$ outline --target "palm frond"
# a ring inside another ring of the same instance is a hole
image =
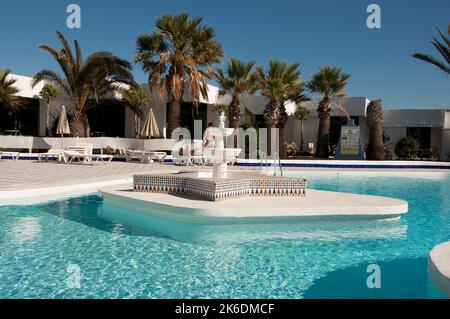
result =
[[[11,70],[0,70],[0,103],[11,109],[15,111],[23,107],[26,103],[24,99],[16,95],[19,93],[19,89],[15,87],[16,79],[10,77]]]
[[[437,30],[442,39],[443,43],[434,37],[432,39],[431,43],[440,54],[444,60],[444,61],[439,60],[436,58],[430,55],[418,53],[413,54],[412,57],[434,65],[446,73],[450,75],[450,38],[443,33],[438,26]],[[448,33],[450,37],[450,24],[448,27]]]
[[[148,84],[151,89],[159,89],[160,97],[166,96],[170,99],[182,100],[186,86],[193,98],[194,105],[200,101],[200,95],[207,99],[209,89],[204,79],[212,77],[212,65],[219,63],[223,55],[223,51],[219,44],[214,40],[215,35],[213,29],[202,25],[203,19],[199,17],[191,19],[187,13],[181,13],[177,15],[165,14],[156,19],[154,32],[150,34],[142,34],[138,36],[136,41],[137,51],[134,62],[140,64],[143,70],[148,73]]]
[[[101,99],[114,97],[118,89],[119,85],[136,85],[131,72],[131,64],[127,61],[120,58],[107,51],[94,52],[84,61],[82,54],[81,48],[78,41],[74,41],[75,55],[73,55],[72,50],[68,42],[61,32],[56,32],[63,48],[58,53],[58,51],[46,45],[41,45],[40,48],[50,54],[60,66],[63,76],[51,70],[43,70],[34,75],[33,86],[35,86],[42,81],[47,81],[55,84],[61,88],[67,96],[71,99],[76,110],[80,112],[84,112],[98,104]]]
[[[312,92],[322,94],[329,97],[339,96],[341,97],[345,95],[343,92],[344,88],[347,86],[350,75],[343,73],[341,69],[325,65],[321,67],[319,71],[313,75],[311,80],[307,83],[306,87]]]
[[[437,60],[437,59],[430,55],[420,54],[421,53],[418,53],[411,55],[415,58],[434,65],[445,72],[449,74],[450,74],[450,66],[445,65],[442,61]]]

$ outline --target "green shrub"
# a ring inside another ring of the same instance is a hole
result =
[[[286,147],[287,155],[291,157],[292,156],[296,156],[298,154],[298,150],[299,151],[297,146],[296,143],[286,143]]]
[[[419,151],[420,147],[420,143],[414,138],[410,137],[406,137],[401,139],[397,142],[397,143],[395,147],[395,154],[398,158],[403,159],[408,159],[417,158],[418,156]]]

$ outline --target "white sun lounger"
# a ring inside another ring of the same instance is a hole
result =
[[[18,152],[0,152],[0,160],[1,160],[3,156],[7,156],[12,158],[12,160],[17,161],[20,155],[20,153]]]
[[[241,153],[242,151],[242,149],[236,148],[226,148],[225,151],[225,159],[227,163],[228,164],[232,166],[234,165],[237,159]]]
[[[124,150],[127,162],[131,162],[133,159],[137,159],[138,161],[142,163],[147,162],[151,162],[152,160],[156,160],[160,162],[164,162],[165,158],[167,157],[167,153],[163,152],[146,151],[136,150]]]
[[[61,149],[50,149],[47,153],[43,153],[39,154],[39,162],[41,162],[44,158],[47,163],[49,159],[50,158],[57,158],[59,163],[60,162],[63,161],[67,164],[68,160],[65,154],[65,150]]]
[[[184,165],[186,166],[195,164],[204,165],[202,166],[211,164],[216,157],[213,149],[206,148],[202,150],[198,150],[193,153],[196,155],[175,155],[175,153],[172,154],[172,160],[175,165]],[[232,148],[225,149],[224,161],[229,165],[233,166],[235,163],[238,157],[242,151],[242,149]]]
[[[93,156],[92,154],[93,146],[92,144],[84,143],[80,143],[75,146],[71,146],[67,147],[64,153],[68,160],[67,164],[71,164],[74,160],[78,160],[81,161],[86,164],[91,164],[92,166],[92,160]]]

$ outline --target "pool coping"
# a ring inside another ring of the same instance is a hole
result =
[[[70,197],[82,196],[97,193],[100,188],[114,185],[118,185],[126,183],[132,183],[133,177],[129,177],[125,178],[110,180],[105,180],[97,182],[89,182],[70,185],[66,185],[50,187],[39,187],[23,189],[0,191],[0,207],[4,206],[31,205],[51,201],[59,200]]]
[[[339,169],[363,169],[384,170],[388,169],[415,170],[442,170],[446,171],[450,170],[450,162],[428,161],[403,161],[399,160],[385,161],[351,160],[287,160],[281,160],[281,164],[283,168],[304,168]],[[243,167],[261,167],[261,161],[259,160],[238,159],[235,165]],[[269,160],[269,168],[273,163],[273,161]]]

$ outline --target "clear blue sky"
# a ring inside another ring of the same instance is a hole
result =
[[[70,40],[79,39],[85,55],[98,50],[107,50],[129,60],[133,59],[135,48],[135,38],[139,33],[152,31],[154,19],[164,13],[188,12],[193,16],[203,16],[206,24],[215,28],[218,40],[225,50],[226,58],[235,57],[264,64],[271,58],[300,63],[303,79],[308,80],[313,72],[317,71],[320,65],[327,64],[339,67],[352,75],[347,91],[348,95],[383,99],[385,108],[429,108],[450,107],[450,78],[434,67],[410,57],[411,52],[436,53],[430,43],[432,36],[436,35],[435,27],[439,26],[445,30],[450,22],[450,0],[411,1],[403,0],[340,0],[280,0],[274,1],[252,0],[229,0],[225,1],[205,0],[130,0],[124,1],[88,0],[46,0],[32,1],[14,0],[1,4],[2,17],[0,21],[0,68],[11,68],[14,73],[31,76],[41,68],[56,68],[51,58],[44,52],[37,49],[38,44],[58,45],[54,30],[61,30]],[[66,6],[71,3],[78,3],[82,9],[82,29],[72,31],[66,27]],[[382,27],[379,31],[366,28],[366,6],[371,3],[380,4],[382,11]],[[145,82],[147,77],[135,66],[134,73],[138,81]]]

